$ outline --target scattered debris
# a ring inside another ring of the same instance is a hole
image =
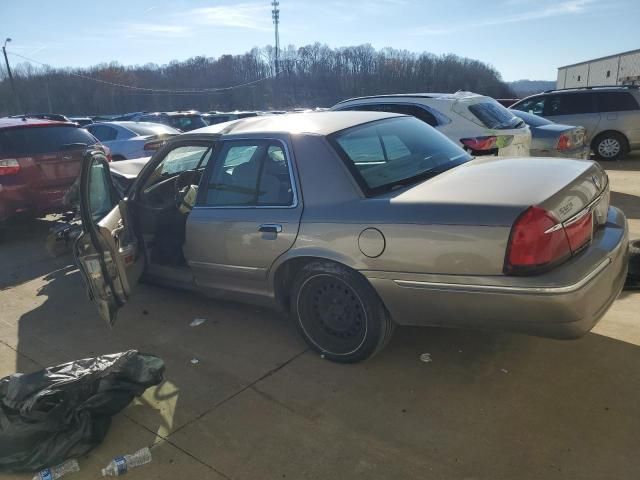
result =
[[[203,318],[196,318],[190,323],[190,327],[196,327],[202,324],[207,320]]]
[[[73,459],[65,462],[59,465],[50,468],[46,468],[42,470],[35,475],[32,480],[41,480],[45,479],[56,480],[60,478],[69,473],[79,472],[80,468],[77,460]]]
[[[36,472],[86,454],[102,442],[108,432],[112,417],[123,409],[137,396],[142,395],[147,388],[161,383],[163,379],[164,363],[159,357],[137,353],[136,349],[125,352],[82,359],[51,367],[28,374],[19,373],[0,379],[0,473]]]
[[[422,353],[424,354],[420,355],[420,360],[425,363],[433,362],[432,361],[431,354],[429,353]]]
[[[321,359],[325,359],[325,354],[321,354],[320,357]]]
[[[102,476],[119,476],[125,474],[128,470],[150,463],[152,460],[152,456],[149,448],[146,447],[132,454],[117,457],[108,464],[106,468],[102,469]]]
[[[195,365],[199,363],[199,360],[196,358],[192,358],[190,361],[191,364]]]
[[[501,371],[502,372],[506,374],[507,374],[509,373],[507,369],[502,368]]]

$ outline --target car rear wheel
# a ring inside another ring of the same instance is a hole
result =
[[[629,261],[628,274],[630,278],[636,281],[640,282],[640,239],[634,240],[629,243]]]
[[[593,150],[597,157],[602,160],[616,160],[626,154],[626,146],[627,148],[626,139],[622,135],[615,132],[605,132],[596,138],[593,144]]]
[[[394,324],[374,289],[360,274],[339,264],[318,261],[310,263],[303,267],[293,280],[291,310],[301,335],[311,347],[330,360],[342,363],[352,363],[365,360],[383,349],[390,339],[394,330]]]

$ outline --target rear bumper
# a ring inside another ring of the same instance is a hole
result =
[[[628,266],[628,229],[626,219],[619,210],[611,207],[606,226],[598,231],[591,246],[585,252],[553,271],[536,277],[478,277],[472,284],[467,276],[464,283],[452,282],[450,275],[445,281],[425,280],[421,277],[412,279],[402,274],[395,278],[375,272],[364,272],[381,297],[395,321],[402,325],[462,327],[508,331],[561,339],[577,338],[588,332],[606,312],[621,291],[624,284]]]
[[[564,151],[553,150],[535,149],[532,148],[530,153],[532,157],[556,157],[560,158],[581,159],[589,159],[591,152],[589,146],[585,146],[576,149]]]
[[[36,191],[32,190],[28,184],[18,184],[16,185],[0,185],[0,221],[4,221],[16,215],[23,214],[30,214],[51,213],[65,209],[63,198],[68,188],[60,187],[44,189]]]

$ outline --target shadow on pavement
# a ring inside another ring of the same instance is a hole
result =
[[[611,191],[611,205],[614,205],[622,210],[628,219],[640,219],[640,197],[625,193],[615,191]]]

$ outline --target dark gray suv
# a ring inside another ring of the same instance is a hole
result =
[[[587,141],[598,158],[608,160],[619,159],[631,150],[640,149],[640,89],[636,86],[617,86],[615,87],[590,87],[547,91],[543,93],[528,97],[514,104],[510,108],[535,114],[558,123],[581,126],[586,129]]]

